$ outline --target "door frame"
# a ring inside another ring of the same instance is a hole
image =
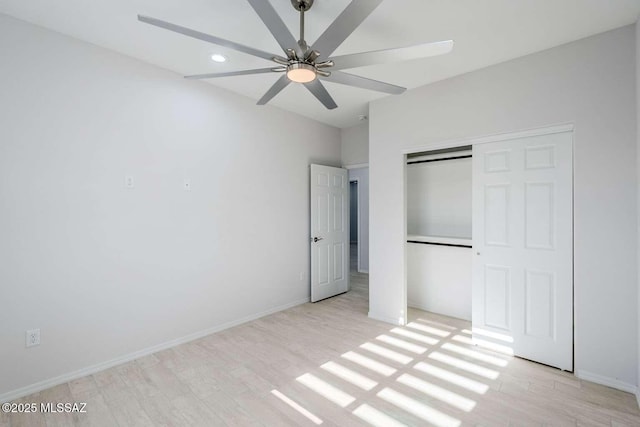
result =
[[[360,273],[369,274],[369,271],[363,271],[361,265],[361,261],[362,243],[361,245],[362,227],[361,215],[362,203],[361,196],[362,194],[359,177],[349,177],[349,182],[358,182],[358,211],[357,215],[358,221],[358,243],[357,250],[358,254],[357,267],[357,272]],[[344,165],[343,168],[347,169],[349,173],[353,169],[360,169],[367,168],[367,175],[369,175],[369,163],[361,163],[359,164]]]
[[[453,148],[492,142],[506,141],[510,140],[568,132],[573,132],[572,149],[573,162],[572,179],[572,187],[575,187],[575,142],[575,127],[572,122],[550,126],[498,134],[437,142],[402,150],[401,153],[403,165],[403,221],[404,243],[403,248],[404,272],[402,280],[403,286],[402,300],[404,309],[403,313],[404,319],[402,324],[407,324],[408,307],[407,300],[407,179],[407,155],[435,150]],[[575,351],[578,325],[576,323],[576,316],[575,303],[578,292],[575,286],[575,276],[572,284],[573,326],[574,372],[575,370]],[[575,248],[575,204],[572,213],[572,239]],[[575,267],[575,250],[572,254],[572,271]],[[572,204],[574,204],[575,196],[572,190]]]
[[[355,181],[357,188],[357,211],[356,215],[357,219],[357,231],[356,229],[357,237],[357,272],[361,272],[361,214],[360,187],[359,178],[355,177],[356,178],[348,178],[349,185]],[[349,217],[349,227],[351,227],[350,216]]]

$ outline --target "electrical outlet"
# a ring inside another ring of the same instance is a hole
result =
[[[300,281],[304,281],[305,280],[305,276],[306,276],[304,271],[302,271],[301,273],[300,271],[299,277]]]
[[[191,183],[190,179],[186,178],[183,181],[183,186],[185,191],[191,191]]]
[[[134,187],[134,180],[133,176],[126,176],[125,179],[125,187],[128,189],[133,189]]]
[[[40,345],[40,329],[34,329],[30,330],[26,330],[26,347],[30,347],[38,345]]]

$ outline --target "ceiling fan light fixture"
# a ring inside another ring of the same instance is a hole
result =
[[[287,66],[287,78],[293,82],[300,83],[308,83],[314,81],[317,77],[316,69],[312,65],[304,63],[293,63]]]

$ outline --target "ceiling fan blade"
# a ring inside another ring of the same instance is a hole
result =
[[[395,95],[400,94],[406,91],[406,88],[374,80],[359,76],[338,71],[332,71],[330,77],[322,77],[327,81],[335,83],[357,87]]]
[[[270,73],[274,72],[272,67],[268,68],[245,70],[228,72],[218,73],[213,73],[194,75],[185,76],[186,79],[204,79],[213,78],[234,76],[249,75]]]
[[[377,7],[381,4],[383,0],[353,0],[328,28],[324,32],[313,45],[313,49],[320,53],[320,60],[327,59],[344,41],[371,13]]]
[[[452,51],[454,43],[452,40],[428,43],[406,47],[366,52],[339,56],[330,58],[335,64],[331,70],[339,70],[380,64],[418,59],[445,54]]]
[[[267,103],[287,86],[291,82],[285,74],[280,77],[276,82],[265,94],[257,103],[257,105],[263,105]]]
[[[248,0],[249,4],[251,5],[265,25],[269,30],[284,52],[291,48],[295,49],[299,57],[303,57],[304,53],[291,33],[286,25],[268,0]]]
[[[184,27],[143,15],[138,15],[138,20],[145,23],[194,38],[224,47],[228,48],[271,61],[274,56],[276,55],[220,38]]]
[[[329,110],[337,108],[337,105],[324,86],[318,79],[317,79],[309,83],[305,83],[304,86]]]

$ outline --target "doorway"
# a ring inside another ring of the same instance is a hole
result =
[[[348,247],[349,243],[348,214],[349,193],[348,182],[348,174],[346,169],[314,164],[310,164],[310,210],[311,298],[311,302],[315,302],[349,291],[349,273],[348,269],[349,257]]]

